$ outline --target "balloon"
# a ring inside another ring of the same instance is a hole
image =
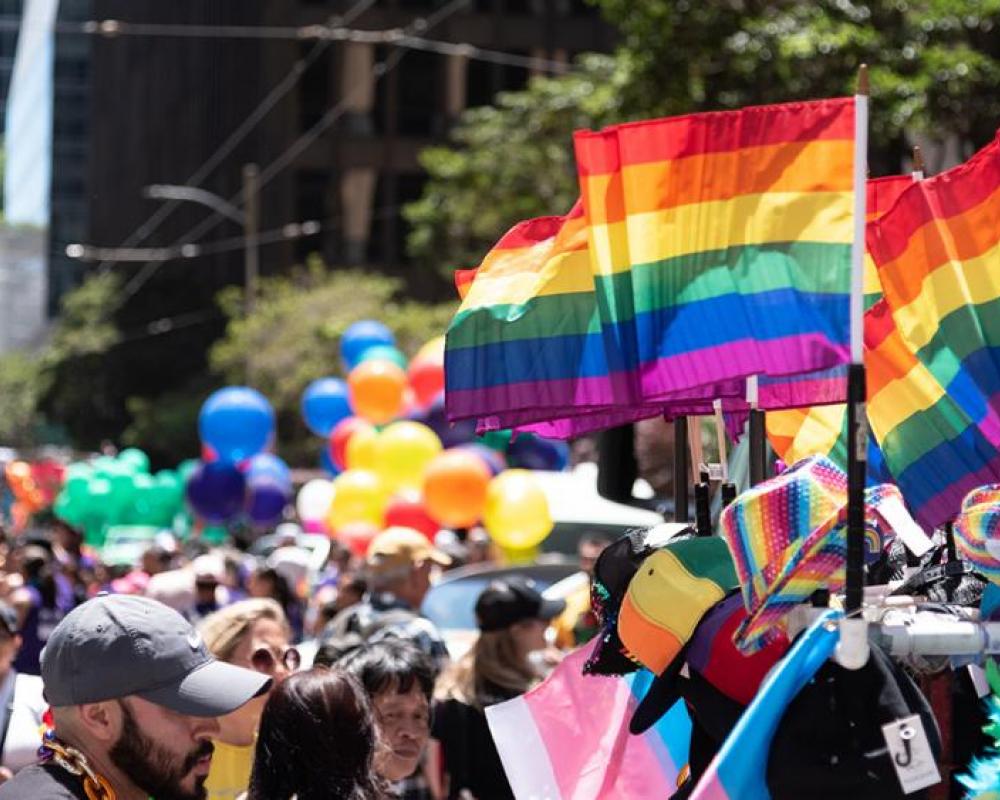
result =
[[[409,415],[410,419],[425,424],[437,433],[441,440],[444,447],[449,448],[476,440],[476,424],[474,420],[464,420],[451,425],[447,419],[444,404],[444,398],[443,393],[437,396],[427,409],[420,410]]]
[[[357,417],[349,417],[337,424],[330,435],[329,452],[334,465],[342,470],[347,468],[346,453],[346,447],[355,432],[365,429],[375,430],[370,423]]]
[[[243,507],[246,490],[246,479],[235,465],[223,462],[210,462],[199,467],[191,477],[186,488],[186,495],[190,504],[198,515],[211,524],[226,522],[236,516]]]
[[[187,459],[179,464],[176,471],[182,485],[186,485],[192,474],[197,470],[199,463],[197,459]],[[208,459],[212,461],[216,459]]]
[[[366,557],[368,548],[371,542],[380,532],[380,528],[363,522],[348,524],[337,531],[336,538],[356,557],[362,559]]]
[[[554,524],[549,509],[547,498],[529,470],[513,469],[502,473],[491,481],[487,490],[483,519],[487,530],[495,543],[506,550],[526,550],[542,542],[552,530]]]
[[[345,460],[347,469],[352,470],[360,469],[369,470],[374,470],[376,459],[376,452],[377,444],[380,434],[372,425],[365,428],[360,428],[354,432],[347,443],[345,450]]]
[[[407,364],[407,358],[396,346],[381,344],[366,348],[357,362],[359,364],[365,361],[375,359],[381,359],[389,361],[395,364],[402,369],[406,370]]]
[[[248,485],[246,500],[246,508],[247,514],[252,521],[260,525],[270,524],[282,518],[284,510],[290,500],[290,489],[269,479],[262,479]]]
[[[387,496],[385,488],[376,474],[366,470],[350,469],[333,480],[334,494],[327,519],[328,524],[332,530],[336,531],[351,523],[366,523],[381,528]]]
[[[441,526],[430,517],[420,500],[402,496],[398,496],[391,499],[385,510],[385,526],[390,527],[408,527],[419,531],[432,541]]]
[[[330,449],[331,448],[325,447],[320,450],[319,462],[320,468],[324,470],[330,476],[334,477],[341,473],[342,471],[333,461]]]
[[[350,416],[352,412],[349,399],[349,391],[346,382],[338,378],[329,377],[316,380],[309,384],[302,395],[301,404],[302,413],[307,426],[316,435],[328,437],[335,426],[342,420]]]
[[[422,358],[415,358],[411,363],[408,370],[408,380],[416,396],[417,402],[422,406],[429,406],[444,389],[445,385],[445,377],[443,360],[439,361],[430,356],[426,356]]]
[[[482,459],[490,471],[492,478],[504,471],[508,466],[506,458],[499,452],[485,445],[477,443],[468,443],[460,446],[460,449],[470,452]]]
[[[353,324],[346,330],[341,338],[340,345],[341,357],[347,369],[352,370],[359,362],[365,350],[378,345],[395,346],[395,340],[391,331],[382,323],[372,320],[364,320]]]
[[[372,468],[380,477],[388,489],[393,492],[403,489],[417,489],[421,487],[426,467],[443,448],[437,435],[428,427],[416,422],[404,420],[390,424],[378,434],[374,444],[374,458]],[[352,444],[348,445],[349,463]]]
[[[261,451],[266,446],[275,426],[274,411],[265,397],[256,390],[246,387],[228,387],[212,394],[204,403],[199,414],[199,429],[202,441],[216,452],[220,460],[231,462],[239,462]]]
[[[383,424],[392,420],[400,413],[403,403],[403,394],[406,383],[406,375],[400,367],[388,361],[372,359],[361,363],[352,370],[348,378],[350,390],[351,404],[357,415],[375,424]]]
[[[427,357],[431,358],[443,363],[445,350],[445,336],[441,335],[430,340],[421,347],[414,358],[414,360],[421,359]]]
[[[329,480],[319,478],[311,480],[304,484],[299,491],[296,500],[296,509],[299,517],[303,522],[325,520],[330,509],[334,494],[333,483]]]
[[[476,523],[482,515],[485,503],[487,487],[491,479],[490,472],[483,460],[476,455],[461,449],[452,449],[439,454],[426,468],[423,488],[424,504],[431,517],[446,527],[459,528],[468,527]]]
[[[248,485],[261,480],[270,480],[282,486],[291,487],[291,473],[289,468],[283,460],[270,453],[260,453],[250,458],[246,471]]]
[[[532,470],[539,470],[560,471],[566,468],[569,460],[569,447],[565,442],[546,439],[530,434],[520,434],[517,438],[512,440],[507,450],[507,457],[509,462],[516,467]]]
[[[141,450],[136,448],[127,448],[119,453],[117,459],[119,463],[127,464],[132,466],[134,471],[148,474],[150,470],[150,460],[147,454]]]
[[[57,517],[74,528],[82,523],[84,516],[82,504],[79,500],[73,498],[69,493],[64,491],[56,499],[54,506],[54,512]]]

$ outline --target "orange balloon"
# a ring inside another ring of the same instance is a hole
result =
[[[363,362],[353,369],[348,378],[351,404],[357,415],[376,425],[387,423],[399,415],[403,407],[406,384],[406,373],[393,362],[381,359],[372,359]]]
[[[450,449],[440,454],[429,464],[425,473],[423,491],[425,508],[432,518],[443,526],[454,528],[462,528],[474,525],[481,517],[485,506],[487,489],[491,479],[490,470],[482,459],[473,453],[459,449]]]

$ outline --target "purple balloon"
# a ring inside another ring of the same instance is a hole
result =
[[[247,496],[246,510],[249,517],[254,523],[263,525],[275,522],[281,518],[290,498],[290,493],[277,482],[269,479],[261,479],[250,484]]]
[[[234,464],[223,462],[202,463],[193,473],[187,484],[186,493],[188,501],[195,512],[207,522],[214,524],[227,522],[237,516],[242,509],[246,492],[246,479]]]
[[[408,417],[412,420],[423,423],[432,429],[439,437],[445,449],[476,441],[475,420],[464,420],[451,425],[447,420],[444,403],[444,394],[438,396],[429,407],[415,411]]]

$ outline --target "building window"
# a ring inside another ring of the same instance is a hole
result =
[[[398,134],[409,136],[429,136],[435,132],[435,128],[441,121],[441,95],[443,58],[437,54],[418,51],[411,51],[406,54],[398,72],[397,94],[398,110]]]
[[[300,124],[302,131],[311,128],[329,110],[331,85],[330,74],[330,49],[326,48],[309,66],[299,81],[299,100]],[[314,47],[314,43],[301,43],[299,57],[303,58]]]

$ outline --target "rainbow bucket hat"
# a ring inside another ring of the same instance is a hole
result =
[[[961,511],[956,520],[953,529],[956,535],[956,543],[963,557],[972,564],[976,571],[993,583],[1000,584],[1000,484],[989,484],[971,491],[963,500]]]

